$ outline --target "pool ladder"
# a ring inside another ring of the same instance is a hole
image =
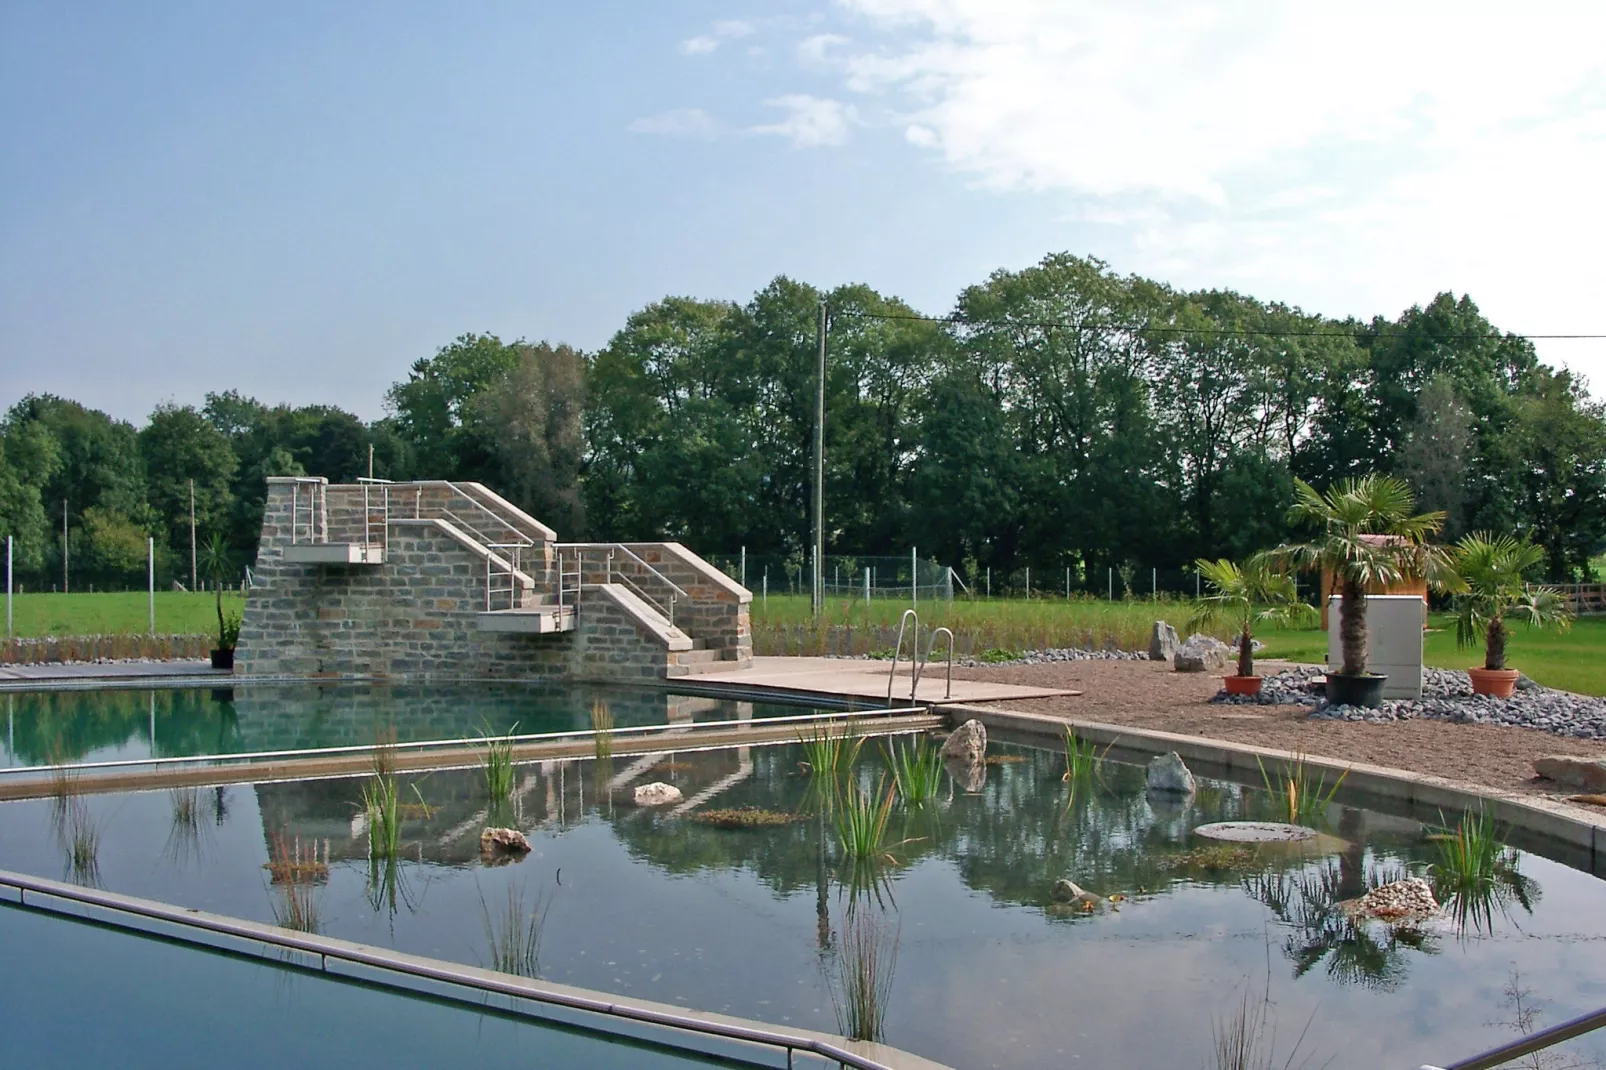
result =
[[[912,667],[910,698],[911,705],[916,703],[916,693],[924,665],[929,662],[939,635],[947,635],[947,670],[944,700],[951,699],[952,670],[955,653],[955,642],[953,633],[949,628],[942,626],[932,629],[924,658],[920,656],[918,641],[920,625],[917,611],[911,608],[902,613],[888,681],[887,704],[891,705],[897,665],[904,643],[907,626],[912,618],[914,626],[910,638],[910,659]]]

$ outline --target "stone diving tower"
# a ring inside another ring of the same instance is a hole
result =
[[[442,481],[330,483],[319,477],[269,477],[258,555],[236,652],[236,673],[255,676],[487,678],[563,677],[640,682],[751,665],[750,592],[678,543],[559,543],[555,532],[479,483]]]

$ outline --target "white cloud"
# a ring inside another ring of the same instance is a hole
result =
[[[780,122],[749,127],[747,133],[782,136],[790,139],[795,147],[804,148],[841,145],[847,142],[850,128],[857,120],[857,113],[853,107],[836,100],[818,98],[805,94],[790,94],[764,101],[766,105],[783,109],[788,113]]]
[[[1338,6],[1227,0],[839,0],[856,18],[855,41],[832,51],[848,91],[874,96],[892,109],[902,138],[988,190],[1045,192],[1072,200],[1069,221],[1096,224],[1101,253],[1121,257],[1122,268],[1163,274],[1181,285],[1232,285],[1332,312],[1392,312],[1444,289],[1470,292],[1499,325],[1532,332],[1600,328],[1599,304],[1590,295],[1597,251],[1606,245],[1606,205],[1593,190],[1606,170],[1606,66],[1597,44],[1606,32],[1606,4],[1565,0],[1516,8],[1505,2],[1361,0]],[[1569,360],[1580,351],[1551,348],[1546,357]],[[1593,376],[1606,385],[1606,351]]]
[[[703,110],[698,108],[679,108],[635,120],[626,128],[631,132],[673,137],[712,139],[724,132],[724,126]]]
[[[798,57],[805,65],[815,67],[831,66],[835,53],[844,45],[849,43],[848,38],[832,33],[814,34],[800,42],[797,47]]]
[[[714,52],[725,42],[741,39],[752,34],[756,28],[753,23],[743,20],[721,20],[713,23],[710,33],[694,36],[681,42],[680,51],[687,55],[700,55]]]

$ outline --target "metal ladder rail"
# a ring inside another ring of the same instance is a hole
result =
[[[900,619],[900,624],[888,681],[887,703],[890,707],[892,693],[895,681],[896,666],[902,649],[906,626],[910,618],[914,618],[914,632],[911,636],[911,660],[914,676],[911,691],[912,696],[914,684],[918,683],[919,665],[919,653],[918,644],[919,622],[918,613],[912,608],[904,611]]]
[[[925,658],[915,666],[911,691],[911,702],[915,702],[915,694],[924,666],[929,663],[939,635],[946,634],[948,641],[947,674],[944,699],[951,698],[952,669],[955,652],[955,638],[951,630],[943,625],[931,630]]]
[[[516,543],[505,544],[488,544],[486,548],[493,552],[486,554],[486,612],[494,611],[493,595],[506,593],[508,602],[506,609],[519,609],[521,585],[517,581],[522,572],[520,556],[524,545]],[[501,565],[497,564],[498,551],[504,551]],[[506,587],[497,585],[495,581],[506,578]]]

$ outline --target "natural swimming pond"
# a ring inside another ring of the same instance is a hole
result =
[[[401,777],[408,810],[399,862],[370,864],[356,778],[0,804],[0,868],[96,883],[115,891],[481,966],[509,957],[547,979],[831,1032],[855,1002],[843,974],[866,965],[882,983],[883,1040],[956,1067],[1209,1066],[1212,1027],[1266,996],[1281,1055],[1300,1034],[1313,1066],[1374,1068],[1449,1061],[1514,1037],[1513,988],[1542,1010],[1541,1026],[1606,1004],[1606,884],[1538,854],[1516,851],[1488,896],[1465,915],[1416,927],[1350,921],[1336,904],[1439,859],[1431,828],[1407,816],[1336,803],[1322,816],[1323,837],[1304,853],[1208,844],[1191,834],[1203,822],[1268,816],[1266,791],[1209,778],[1186,807],[1145,795],[1141,767],[1107,763],[1102,778],[1069,791],[1061,753],[995,744],[985,784],[974,794],[947,780],[936,802],[891,815],[884,864],[869,879],[844,862],[833,823],[816,815],[799,745],[736,748],[608,761],[559,761],[518,766],[515,816],[535,850],[513,864],[485,865],[476,842],[487,816],[484,780],[471,770]],[[628,804],[629,787],[651,779],[678,784],[689,806],[646,811]],[[697,813],[761,807],[776,823],[754,828],[715,827]],[[1093,909],[1052,899],[1059,877],[1112,900]],[[858,759],[858,783],[871,786],[885,765],[873,742]],[[91,859],[70,857],[84,827],[98,840]],[[302,879],[275,879],[267,864],[296,864]],[[1606,1056],[1599,1039],[1573,1045],[1582,1057]]]
[[[258,686],[235,688],[17,692],[4,695],[5,733],[0,739],[2,767],[291,750],[373,744],[382,732],[400,742],[465,738],[504,733],[539,734],[591,729],[591,709],[599,703],[607,707],[617,727],[754,718],[808,712],[808,707],[735,701],[657,689],[575,684],[370,685],[332,682],[326,685]]]

